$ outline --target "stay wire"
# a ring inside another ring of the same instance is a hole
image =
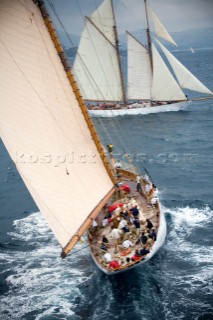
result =
[[[86,248],[88,248],[90,245],[89,244],[85,246],[74,251],[70,251],[72,252],[68,255],[71,256],[75,254],[78,253]]]
[[[123,141],[129,141],[128,145],[134,147],[135,150],[135,144],[132,139],[128,138],[128,135],[122,131],[122,118],[121,120],[121,125],[119,120],[118,122],[117,116],[113,119],[116,124],[116,126],[118,129],[118,133],[116,134],[117,138],[117,140],[121,140],[119,142],[119,144],[122,148]],[[49,1],[51,0],[47,0],[49,5],[54,13],[63,30],[65,31],[66,35],[70,42],[73,47],[74,47],[74,44],[67,31],[62,22],[60,18],[56,12],[55,8],[52,2]],[[98,116],[98,120],[101,127],[102,127],[105,134],[110,143],[112,142],[111,135],[104,124],[101,118],[99,117]],[[123,149],[125,153],[127,161],[132,165],[134,162],[134,160],[129,154],[123,146]],[[142,166],[147,175],[149,176],[150,180],[152,180],[150,174],[149,174],[147,169],[144,166],[142,162],[141,164]],[[82,11],[78,2],[77,3],[78,7],[80,12],[83,18],[83,14]],[[137,166],[138,170],[140,170],[139,166]],[[105,144],[106,142],[106,137],[105,139]]]

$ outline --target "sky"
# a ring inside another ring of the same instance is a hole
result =
[[[157,15],[168,31],[173,32],[181,31],[189,29],[213,27],[213,0],[147,0],[148,3]],[[82,31],[84,22],[84,16],[89,15],[96,9],[103,0],[46,0],[45,2],[51,2],[54,6],[67,31],[71,34],[80,35]],[[137,30],[141,28],[145,28],[144,16],[140,16],[144,11],[144,0],[114,0],[117,24],[118,26],[118,33],[122,33],[127,30],[132,31]]]

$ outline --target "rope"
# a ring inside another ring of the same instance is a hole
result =
[[[82,67],[86,70],[85,75],[90,83],[90,86],[93,87],[94,92],[97,91],[104,101],[104,96],[100,89],[99,85],[96,81],[92,76],[84,61],[79,53],[79,51],[77,51],[76,56],[77,54],[80,59],[80,63],[84,66]],[[93,48],[96,53],[96,59],[98,59],[99,65],[102,70],[102,73],[105,79],[105,82],[108,86],[108,88],[111,92],[111,87],[105,76],[105,73],[102,67],[103,65],[99,58],[99,56],[96,50],[96,46],[95,46],[93,37],[90,33],[88,27],[87,30],[90,39],[90,43],[93,47]],[[51,0],[47,0],[49,5],[58,21],[65,32],[68,39],[72,46],[74,47],[74,43],[73,43],[60,18],[56,12],[54,5],[49,1]],[[85,17],[77,0],[76,2],[77,6],[82,17],[84,19]],[[112,45],[108,43],[107,48],[107,49]],[[110,60],[111,59],[111,55],[109,51],[108,55],[110,56]],[[111,60],[111,65],[114,66],[113,62]],[[86,23],[84,27],[86,30]],[[81,91],[83,91],[83,88],[81,88]],[[104,26],[102,23],[102,27]],[[72,48],[73,54],[74,52]],[[76,74],[75,77],[77,78]]]
[[[72,253],[68,254],[71,256],[83,250],[88,247],[89,247],[89,244],[77,250],[73,251],[70,252]]]
[[[117,117],[112,120],[114,121],[110,123],[111,124],[115,123],[114,124],[114,126],[118,129],[117,133],[115,132],[118,143],[123,150],[126,155],[127,155],[126,159],[128,163],[132,165],[135,164],[134,160],[126,150],[126,148],[131,150],[132,149],[136,150],[136,147],[133,140],[129,138],[127,134],[123,131],[123,127],[122,122],[125,122],[124,121],[120,116],[118,121]],[[104,119],[103,121],[101,117],[96,118],[96,120],[99,124],[99,128],[100,126],[105,134],[102,134],[102,141],[104,140],[105,147],[106,146],[113,141],[112,136],[112,130],[110,130],[109,124],[106,124],[104,124]],[[72,46],[74,46],[74,45],[60,18],[56,12],[54,5],[48,0],[48,2],[55,15],[61,26],[65,32]],[[78,2],[79,1],[76,1],[79,11],[82,17],[84,19],[84,15]],[[148,171],[144,166],[142,162],[141,165],[144,170],[149,177],[152,182],[152,179]],[[87,30],[91,40],[91,42],[93,45],[95,51],[95,47],[92,41],[92,38],[89,32],[89,30]],[[141,169],[137,166],[138,169],[141,174]],[[89,72],[85,65],[84,66],[88,72]],[[130,152],[134,154],[137,152],[133,151],[135,152]],[[84,64],[83,60],[81,59],[82,63]],[[96,2],[96,7],[98,7],[97,3]],[[104,27],[103,23],[101,27]],[[95,79],[91,79],[94,81],[95,83]],[[118,151],[120,154],[119,150]]]

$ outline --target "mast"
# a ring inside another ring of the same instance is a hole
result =
[[[69,65],[69,63],[64,52],[61,44],[54,28],[52,22],[49,17],[49,15],[43,1],[32,0],[36,3],[38,3],[38,5],[41,11],[42,15],[43,18],[48,30],[54,43],[69,80],[73,90],[79,103],[79,105],[81,109],[94,141],[102,160],[107,171],[113,183],[116,183],[115,178],[113,174],[107,158],[105,154],[104,149],[101,143],[96,130],[92,121],[87,111],[87,107],[85,105],[81,95],[73,74]]]
[[[55,46],[64,68],[72,88],[82,112],[91,134],[93,140],[96,146],[102,161],[110,178],[114,185],[116,184],[116,180],[112,171],[104,150],[92,121],[88,114],[88,112],[83,100],[76,82],[72,73],[67,59],[52,23],[49,17],[49,15],[43,1],[37,0],[32,1],[38,6],[40,10],[46,26],[50,34],[52,40]],[[76,232],[71,238],[66,245],[62,247],[62,258],[68,255],[68,254],[84,233],[90,226],[92,221],[96,218],[100,211],[113,195],[116,191],[116,186],[114,186],[101,200],[98,204],[89,214],[84,222]]]
[[[121,62],[121,58],[120,54],[119,45],[118,35],[117,31],[116,22],[114,9],[113,0],[109,0],[111,1],[111,5],[113,14],[114,25],[113,28],[115,37],[115,41],[117,54],[119,68],[121,81],[122,87],[123,99],[125,107],[127,104],[127,100],[125,90],[124,80],[122,68]]]
[[[152,56],[151,45],[151,38],[150,31],[149,20],[147,6],[147,0],[144,0],[145,10],[146,16],[147,30],[146,28],[147,33],[147,37],[148,45],[150,60],[152,70],[153,68]]]

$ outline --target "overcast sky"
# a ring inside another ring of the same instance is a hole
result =
[[[187,29],[213,27],[213,0],[147,0],[150,6],[158,16],[161,21],[170,32],[186,30]],[[90,15],[98,6],[104,0],[47,0],[53,4],[67,31],[71,34],[81,35],[83,26],[83,17],[86,15]],[[115,0],[115,9],[118,28],[118,32],[122,33],[127,30],[132,31],[140,29],[145,27],[144,20],[144,15],[141,16],[144,10],[144,0]]]

